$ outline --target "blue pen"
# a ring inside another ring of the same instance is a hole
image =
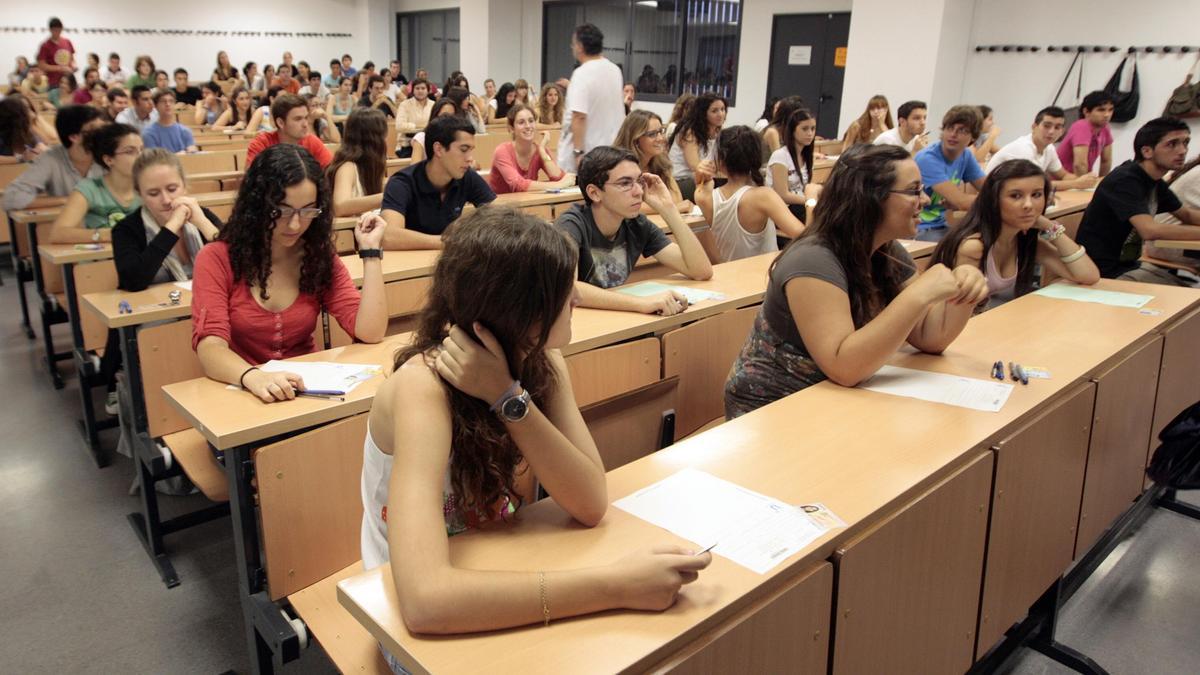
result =
[[[1000,360],[998,360],[993,364],[992,369],[991,376],[995,379],[1002,381],[1004,380],[1003,362]]]

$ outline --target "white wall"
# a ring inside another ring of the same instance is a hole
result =
[[[306,0],[300,8],[294,0],[207,0],[202,3],[175,1],[98,3],[93,0],[57,0],[52,5],[38,6],[34,3],[4,2],[2,24],[43,28],[52,12],[62,19],[76,49],[78,65],[86,67],[86,53],[97,52],[105,65],[109,51],[119,52],[124,67],[131,70],[136,54],[148,53],[162,70],[185,67],[194,81],[209,77],[215,65],[216,52],[224,49],[239,69],[247,61],[279,63],[283,51],[291,50],[297,61],[304,60],[324,74],[330,59],[350,52],[357,66],[368,60],[387,63],[394,53],[394,19],[390,0]],[[174,29],[240,31],[279,31],[351,34],[348,38],[300,37],[103,34],[82,33],[78,27]],[[7,34],[0,42],[0,61],[6,72],[18,54],[34,58],[38,47],[48,33]]]
[[[1059,0],[1049,12],[1045,0],[1006,0],[1002,3],[977,2],[972,30],[962,100],[990,105],[1002,130],[1002,142],[1027,132],[1037,110],[1051,103],[1072,57],[1061,53],[974,53],[974,45],[1008,44],[1045,45],[1111,45],[1120,46],[1197,45],[1200,35],[1200,2],[1177,0]],[[1140,98],[1139,114],[1132,122],[1112,126],[1115,138],[1114,159],[1118,163],[1132,157],[1132,139],[1138,127],[1160,114],[1172,90],[1182,82],[1186,71],[1196,60],[1195,54],[1139,54]],[[1104,87],[1124,53],[1086,55],[1083,93]],[[1193,137],[1200,136],[1200,121],[1190,120]],[[1016,23],[1011,17],[1028,17],[1032,20]],[[1073,98],[1074,76],[1069,87]],[[1193,141],[1193,156],[1197,141]]]

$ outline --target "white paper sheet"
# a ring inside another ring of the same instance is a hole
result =
[[[617,292],[638,297],[646,297],[670,291],[675,291],[683,295],[687,300],[689,304],[695,304],[708,300],[724,300],[727,296],[718,292],[665,284],[657,282],[644,282],[618,288]]]
[[[863,389],[988,412],[998,412],[1006,402],[1014,385],[997,382],[885,365],[871,378],[858,386]]]
[[[192,280],[188,280],[186,281],[180,281],[174,282],[174,285],[185,290],[192,291]]]
[[[801,550],[828,529],[817,524],[803,509],[746,489],[702,471],[688,468],[615,502],[614,506],[696,543],[698,551],[713,545],[714,552],[760,574],[765,573],[793,554]]]
[[[271,360],[259,368],[267,372],[291,372],[300,376],[304,382],[305,390],[349,393],[362,382],[382,372],[379,366],[367,364],[353,364],[329,362],[308,362]]]
[[[1154,296],[1096,289],[1062,283],[1056,283],[1036,291],[1036,295],[1053,298],[1108,305],[1117,307],[1140,308],[1152,300]]]

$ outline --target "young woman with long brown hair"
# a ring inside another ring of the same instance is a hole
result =
[[[631,152],[638,158],[639,165],[643,172],[653,173],[663,180],[681,213],[691,213],[693,206],[693,202],[684,198],[677,183],[674,178],[670,161],[667,154],[667,134],[661,118],[654,112],[638,109],[627,115],[612,145]],[[645,202],[642,207],[642,213],[652,214],[657,212]]]
[[[332,204],[335,217],[355,215],[380,207],[382,200],[382,188],[386,170],[386,150],[387,118],[379,109],[359,108],[351,112],[345,123],[345,132],[340,145],[326,173],[332,187]]]
[[[850,124],[843,139],[843,152],[856,144],[870,144],[883,132],[894,127],[894,122],[892,116],[889,102],[885,96],[877,94],[869,99],[866,109],[857,119]]]

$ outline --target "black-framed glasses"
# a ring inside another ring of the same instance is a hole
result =
[[[605,185],[611,185],[622,192],[630,192],[636,184],[645,190],[646,184],[644,179],[640,177],[637,178],[625,178],[607,183]]]
[[[647,131],[642,134],[641,133],[641,137],[648,138],[654,138],[665,137],[666,133],[666,128],[660,127],[661,128],[651,131]]]
[[[891,193],[900,194],[919,199],[925,191],[925,185],[918,185],[917,187],[905,189],[894,189],[888,191]]]
[[[314,207],[293,208],[289,206],[283,205],[275,208],[273,212],[273,219],[289,221],[298,214],[301,219],[308,220],[314,219],[322,213],[322,209]]]

